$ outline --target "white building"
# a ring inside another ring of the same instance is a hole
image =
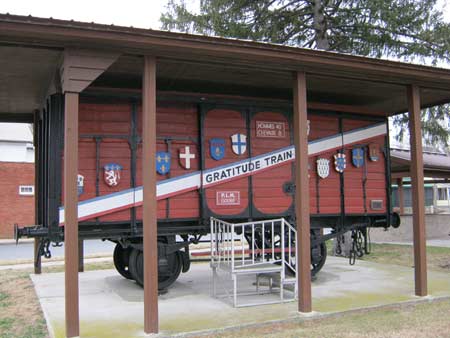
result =
[[[34,149],[33,142],[32,125],[28,124],[8,123],[0,123],[0,162],[15,162],[34,163]]]

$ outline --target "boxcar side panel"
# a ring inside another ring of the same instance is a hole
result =
[[[123,190],[130,188],[130,179],[131,175],[130,166],[130,148],[127,140],[113,137],[125,137],[130,133],[131,127],[131,104],[126,101],[116,101],[113,103],[95,103],[88,99],[84,99],[80,101],[79,110],[79,175],[83,175],[83,184],[82,191],[79,195],[79,201],[87,200],[97,196],[97,180],[98,178],[98,191],[100,196]],[[105,183],[103,167],[110,163],[115,163],[122,166],[119,184],[111,187]],[[122,221],[130,219],[130,214],[128,210],[118,212],[109,214],[98,218],[99,222],[110,221]],[[96,144],[95,137],[99,137],[99,144],[98,155]],[[97,177],[97,155],[99,162],[99,172]],[[87,221],[93,221],[93,219]]]
[[[385,141],[384,136],[377,136],[379,137],[365,139],[361,142],[356,144],[346,146],[345,152],[347,157],[347,167],[344,173],[344,190],[345,210],[346,214],[365,214],[382,213],[386,212],[386,187],[384,145]],[[367,128],[379,123],[365,120],[343,119],[343,131],[346,132],[354,130]],[[364,153],[361,167],[357,167],[354,163],[354,156],[352,152],[353,149],[362,149]],[[377,147],[378,157],[378,161],[371,161],[369,157],[370,147]],[[376,201],[375,205],[371,205],[371,201]]]
[[[100,151],[99,194],[101,196],[131,188],[131,173],[130,169],[131,157],[131,151],[127,140],[117,139],[111,139],[105,138],[100,144]],[[104,166],[111,163],[118,163],[122,168],[120,175],[120,180],[118,186],[111,187],[106,184],[104,180]],[[130,218],[130,210],[124,210],[118,212],[106,215],[99,218],[99,221],[128,221]]]
[[[228,106],[218,106],[205,112],[201,118],[197,104],[174,102],[159,102],[157,108],[157,151],[167,153],[170,159],[170,170],[164,174],[157,173],[158,182],[201,171],[200,135],[203,134],[204,170],[216,168],[281,149],[292,145],[293,139],[289,116],[281,111],[259,110],[250,106],[235,108]],[[344,207],[345,214],[381,214],[387,211],[385,140],[384,135],[361,140],[361,135],[355,137],[361,141],[343,146],[345,135],[341,134],[373,127],[383,122],[363,118],[351,119],[338,114],[318,112],[309,112],[309,141],[315,150],[309,157],[309,181],[311,214],[322,215],[340,215]],[[83,98],[80,104],[79,174],[84,177],[83,191],[78,198],[82,201],[132,188],[132,143],[142,137],[142,116],[141,107],[129,100],[96,100]],[[206,187],[204,196],[207,210],[219,217],[261,217],[288,213],[293,204],[293,195],[289,188],[294,181],[295,170],[293,164],[284,162],[267,170]],[[159,220],[200,219],[200,192],[196,190],[173,195],[158,201],[157,216]],[[128,209],[115,212],[109,212],[87,221],[112,222],[130,222],[134,210]],[[104,179],[104,165],[114,163],[121,166],[119,185],[109,186]],[[138,140],[136,145],[135,186],[142,186],[142,147]],[[342,175],[337,172],[333,156],[342,151],[347,157],[347,166]],[[246,150],[240,155],[233,150],[232,135],[238,134],[245,138]],[[359,147],[364,148],[364,165],[358,167],[352,164],[352,150]],[[211,139],[219,139],[223,144],[223,157],[212,156]],[[319,175],[318,160],[328,160],[328,169]],[[187,151],[191,156],[189,169],[185,158],[179,155]],[[142,207],[136,207],[136,220],[142,219]],[[375,161],[368,154],[373,151],[377,154]],[[200,117],[204,129],[200,132]],[[250,181],[252,203],[250,208]]]
[[[191,173],[200,170],[200,157],[198,145],[198,137],[199,133],[198,126],[198,112],[196,107],[192,105],[184,105],[182,106],[163,106],[158,108],[157,115],[158,136],[162,137],[175,138],[171,141],[170,150],[172,157],[170,178]],[[168,203],[169,213],[167,214],[168,218],[190,218],[199,217],[199,191],[192,191],[169,198]],[[190,170],[182,166],[186,164],[186,160],[180,158],[180,154],[186,151],[185,147],[189,147],[189,153],[195,156],[195,158],[190,159]]]
[[[194,172],[200,170],[200,157],[198,145],[198,114],[197,107],[192,104],[169,103],[165,102],[157,106],[157,151],[170,153],[170,171],[165,175],[157,173],[157,180],[160,181]],[[192,191],[158,201],[158,219],[178,219],[199,217],[199,191]],[[190,160],[190,170],[183,167],[180,155],[180,151],[184,152],[186,145],[191,153],[196,157]],[[141,172],[142,164],[142,147],[139,145],[137,153],[137,186],[142,185],[142,176]],[[142,136],[142,111],[140,105],[138,108],[138,134]],[[137,219],[142,219],[142,208],[137,206]]]
[[[321,152],[310,156],[309,161],[310,166],[309,170],[310,180],[309,178],[310,192],[310,205],[312,214],[341,214],[340,174],[334,168],[334,156],[343,144],[340,142],[335,144],[336,149]],[[309,142],[319,141],[330,137],[339,134],[340,130],[339,123],[339,118],[335,116],[309,114],[308,118],[310,122]],[[317,163],[318,159],[324,159],[328,160],[328,177],[322,178],[318,175]]]
[[[255,209],[261,213],[266,214],[280,214],[286,212],[291,205],[293,200],[292,196],[283,190],[283,186],[288,183],[292,183],[292,165],[286,163],[278,167],[254,175],[252,179],[253,195],[253,201]],[[252,157],[271,152],[291,145],[291,134],[289,121],[285,115],[279,112],[269,112],[259,112],[253,115],[251,123],[251,149]]]
[[[205,150],[205,169],[213,168],[247,159],[249,153],[247,148],[243,154],[239,155],[232,151],[232,141],[231,136],[235,134],[242,134],[248,137],[247,133],[245,112],[241,112],[237,110],[225,109],[212,109],[207,112],[204,118],[204,135],[205,143],[203,146]],[[243,177],[211,187],[205,188],[206,202],[207,207],[214,213],[218,215],[230,216],[235,215],[248,216],[249,196],[248,198],[249,181],[248,177]],[[210,141],[213,139],[221,139],[224,143],[224,157],[216,161],[211,154]]]

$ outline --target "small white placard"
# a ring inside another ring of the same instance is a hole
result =
[[[285,126],[285,122],[262,121],[256,121],[256,137],[265,138],[285,138],[286,136]]]
[[[223,206],[234,205],[240,205],[240,191],[217,191],[216,196],[216,204],[219,205]]]

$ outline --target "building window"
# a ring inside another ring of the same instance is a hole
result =
[[[19,186],[19,195],[28,196],[33,196],[34,194],[34,186],[32,185],[23,185]]]
[[[437,191],[438,196],[437,197],[438,200],[448,200],[448,190],[445,186],[445,188],[438,188]]]

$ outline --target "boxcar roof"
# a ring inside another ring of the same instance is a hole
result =
[[[142,63],[140,55],[151,54],[158,57],[158,68],[157,73],[159,90],[178,91],[187,91],[280,99],[290,101],[292,89],[292,71],[306,71],[308,81],[308,101],[319,107],[337,105],[353,107],[378,115],[391,115],[407,111],[405,84],[418,84],[421,88],[421,106],[427,107],[450,102],[450,70],[338,53],[247,41],[108,25],[4,14],[0,14],[0,103],[0,114],[30,113],[41,105],[59,68],[62,52],[66,48],[100,49],[104,51],[118,52],[122,55],[108,70],[93,83],[92,87],[115,87],[140,89]]]

